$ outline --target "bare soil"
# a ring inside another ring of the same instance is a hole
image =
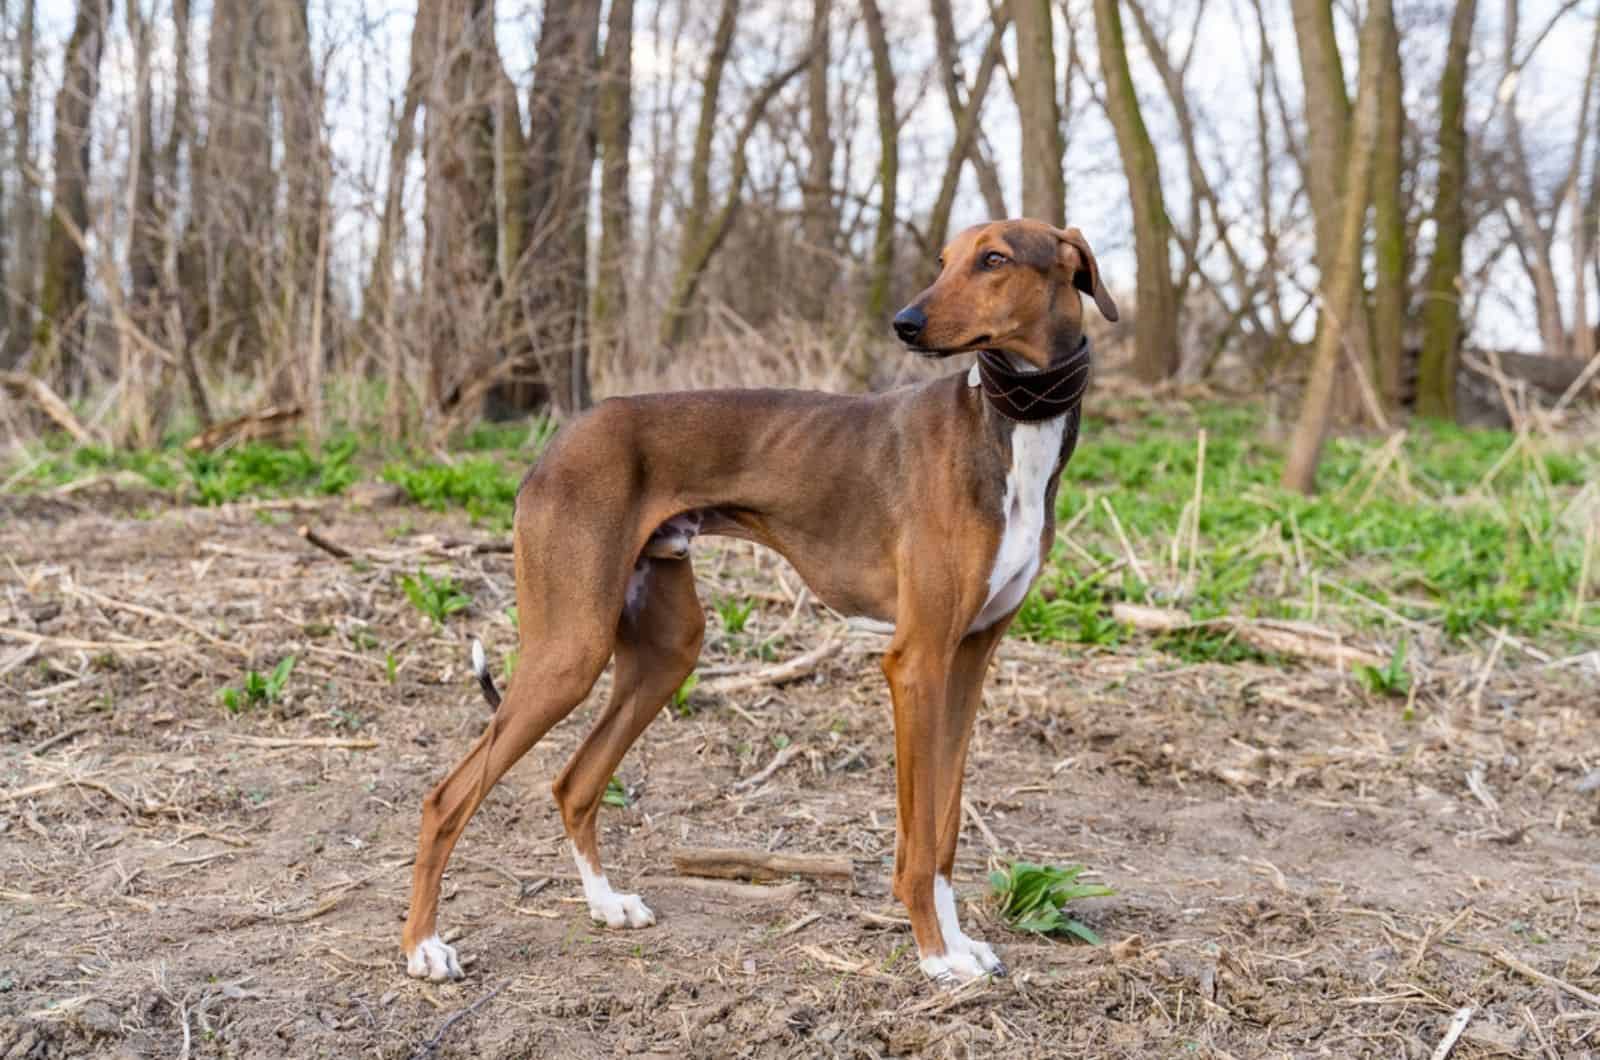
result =
[[[1007,642],[991,676],[968,767],[969,820],[955,881],[968,931],[998,945],[1013,974],[950,992],[925,983],[887,883],[894,849],[893,761],[887,693],[876,663],[885,638],[863,633],[803,680],[728,698],[700,694],[656,722],[622,766],[632,805],[602,811],[602,842],[613,882],[643,892],[661,922],[641,932],[610,932],[589,923],[547,786],[586,728],[584,705],[502,781],[467,831],[447,876],[441,923],[468,962],[465,982],[440,986],[408,980],[398,948],[420,800],[480,732],[488,714],[466,670],[468,637],[481,632],[495,661],[514,648],[509,557],[472,548],[499,539],[458,518],[331,500],[181,509],[148,496],[86,491],[0,504],[0,1057],[108,1056],[385,1057],[619,1056],[1430,1057],[1459,1007],[1474,1011],[1451,1056],[1600,1057],[1600,696],[1592,666],[1540,667],[1507,648],[1496,658],[1435,658],[1412,704],[1367,695],[1349,675],[1318,667],[1191,664],[1136,642],[1111,651]],[[761,605],[737,638],[711,616],[707,668],[761,666],[751,647],[770,637],[772,658],[797,656],[839,628],[827,613],[791,605],[794,575],[745,546],[711,547],[697,561],[704,599],[748,595]],[[992,856],[1089,865],[1117,896],[1083,903],[1078,915],[1105,938],[1098,948],[1016,934],[994,918],[985,880]],[[850,855],[858,866],[854,886],[808,883],[789,900],[707,893],[674,877],[669,851],[683,844]],[[476,603],[437,631],[406,600],[395,579],[422,566],[454,576]],[[280,703],[229,713],[218,691],[292,653],[299,659]],[[350,564],[309,546],[294,530],[307,521],[363,558]],[[803,749],[763,784],[736,790],[787,742]]]

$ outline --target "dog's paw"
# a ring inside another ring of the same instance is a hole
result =
[[[987,972],[981,963],[972,953],[951,951],[941,955],[924,957],[919,960],[919,968],[931,979],[943,986],[955,986],[985,976]]]
[[[433,981],[456,980],[463,978],[464,974],[454,948],[442,942],[438,935],[433,935],[419,943],[408,955],[407,972],[411,977]]]
[[[612,892],[592,897],[589,902],[591,918],[598,923],[603,923],[612,928],[642,928],[656,924],[654,914],[638,895]]]
[[[985,976],[1004,977],[1007,973],[1007,968],[990,945],[962,934],[953,944],[947,944],[946,954],[922,957],[918,965],[926,975],[943,985],[954,985]]]

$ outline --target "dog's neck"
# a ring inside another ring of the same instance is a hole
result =
[[[1014,354],[988,350],[979,352],[977,366],[979,381],[987,403],[993,411],[1008,420],[1024,423],[1040,422],[1077,412],[1088,384],[1092,353],[1087,337],[1079,332],[1062,331],[1053,336],[1050,365],[1042,370]]]

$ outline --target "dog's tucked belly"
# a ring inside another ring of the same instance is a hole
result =
[[[1038,571],[1041,557],[1041,538],[1045,522],[1045,504],[1050,484],[1056,473],[1066,419],[1060,417],[1040,423],[1019,423],[1013,428],[1011,462],[1007,475],[1002,510],[1004,526],[988,580],[988,598],[968,632],[983,630],[1019,606]]]

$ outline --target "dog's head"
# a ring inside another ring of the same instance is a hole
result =
[[[1015,354],[1041,369],[1048,367],[1054,350],[1075,346],[1083,328],[1080,292],[1091,295],[1103,316],[1115,322],[1118,309],[1101,282],[1097,260],[1078,228],[1059,228],[1034,220],[1008,220],[985,223],[962,231],[942,251],[938,278],[893,318],[897,336],[913,351],[933,358],[990,348]]]

